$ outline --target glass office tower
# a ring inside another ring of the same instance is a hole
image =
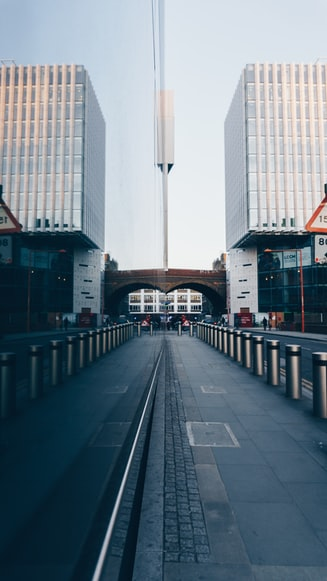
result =
[[[87,71],[81,66],[52,65],[18,66],[13,64],[0,67],[0,182],[3,186],[4,200],[18,221],[22,224],[24,232],[78,232],[95,247],[103,249],[104,243],[105,150],[105,123]]]
[[[310,268],[314,262],[314,237],[306,231],[305,226],[323,198],[327,172],[327,65],[321,61],[314,64],[248,64],[243,70],[225,121],[226,239],[231,261],[231,279],[235,280],[234,290],[230,289],[230,312],[238,312],[242,303],[257,304],[257,310],[285,309],[289,307],[284,295],[274,288],[265,294],[271,298],[263,303],[259,285],[257,297],[252,302],[243,295],[248,282],[240,271],[242,264],[251,264],[257,271],[258,263],[246,259],[246,250],[256,248],[258,255],[268,248],[276,250],[303,248],[303,263],[307,297],[310,290],[310,285],[316,284]],[[281,275],[278,280],[279,289],[288,282]],[[294,265],[295,272],[300,268],[298,255]],[[278,308],[275,304],[274,296],[279,296]],[[296,299],[291,305],[294,311]]]
[[[304,227],[323,197],[327,165],[327,64],[248,64],[243,71],[225,122],[226,164],[226,198],[229,202],[226,206],[227,248],[238,245],[249,232],[257,231],[282,232],[304,232]]]
[[[104,248],[105,206],[105,122],[87,71],[81,65],[18,65],[4,62],[0,69],[0,183],[3,187],[3,200],[22,227],[21,233],[15,236],[11,260],[5,266],[0,259],[2,288],[6,298],[5,305],[0,306],[0,323],[3,327],[32,329],[60,324],[64,314],[99,314],[101,309],[100,284],[101,252]]]

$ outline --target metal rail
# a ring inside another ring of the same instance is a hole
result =
[[[142,429],[143,423],[153,391],[164,348],[162,347],[157,360],[149,390],[138,426],[132,447],[128,459],[121,483],[105,535],[96,565],[92,578],[92,581],[100,581],[107,555],[110,543],[119,511],[128,477],[139,438]]]

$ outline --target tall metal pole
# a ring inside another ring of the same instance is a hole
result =
[[[163,267],[166,271],[168,268],[168,164],[163,164],[162,170],[163,176]]]

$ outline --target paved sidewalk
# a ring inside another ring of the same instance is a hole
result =
[[[312,402],[305,398],[298,402],[285,397],[285,388],[268,386],[265,377],[257,376],[228,357],[194,337],[167,334],[166,380],[159,384],[144,501],[133,581],[213,581],[325,581],[327,577],[327,422],[312,415]]]

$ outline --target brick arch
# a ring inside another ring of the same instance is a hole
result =
[[[174,269],[163,270],[155,269],[149,270],[113,271],[105,271],[105,311],[112,315],[118,314],[119,309],[119,305],[125,296],[134,291],[144,288],[149,288],[160,291],[166,294],[180,288],[188,288],[200,292],[207,297],[212,304],[215,313],[220,313],[225,312],[226,304],[226,276],[225,271],[209,271]]]

